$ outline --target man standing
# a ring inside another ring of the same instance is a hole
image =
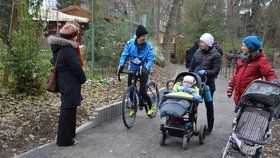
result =
[[[226,54],[227,66],[229,69],[231,67],[231,63],[233,59],[233,54],[231,50]]]
[[[218,75],[221,67],[221,56],[220,52],[215,48],[217,47],[213,47],[214,40],[213,36],[209,33],[205,33],[200,37],[200,41],[199,48],[194,54],[190,64],[189,70],[190,72],[194,72],[196,73],[203,78],[204,78],[205,75],[207,78],[206,84],[209,86],[212,98],[213,98],[214,93],[215,89],[215,79]],[[207,134],[210,134],[212,131],[214,123],[214,113],[213,100],[211,101],[205,101],[205,104],[207,112],[207,124],[208,122],[207,130]]]
[[[186,68],[189,68],[189,65],[193,56],[193,55],[195,52],[199,47],[199,40],[197,40],[192,47],[188,48],[186,51],[185,58],[186,64]]]

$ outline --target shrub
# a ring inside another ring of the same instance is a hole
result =
[[[32,15],[28,11],[30,7],[39,7],[39,5],[32,1],[29,1],[29,6],[26,1],[20,1],[18,6],[19,8],[19,22],[18,29],[12,33],[11,42],[11,52],[7,56],[7,62],[8,68],[11,73],[12,77],[12,83],[10,87],[13,92],[18,93],[24,93],[28,95],[36,95],[40,93],[42,89],[42,67],[39,61],[38,56],[40,52],[39,46],[40,44],[39,36],[41,32],[41,25],[35,21],[33,21],[33,17],[36,16],[36,8]],[[41,0],[36,2],[41,3]]]

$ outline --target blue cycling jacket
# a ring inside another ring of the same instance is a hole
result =
[[[118,65],[124,67],[125,63],[126,60],[129,59],[129,65],[128,70],[134,72],[139,71],[140,66],[146,67],[144,68],[149,71],[152,67],[154,63],[154,50],[150,42],[148,41],[144,41],[146,42],[139,46],[138,45],[136,38],[129,40],[126,45],[122,54]]]

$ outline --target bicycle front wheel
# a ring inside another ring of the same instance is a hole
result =
[[[159,103],[160,102],[159,93],[157,85],[153,82],[149,82],[148,86],[147,87],[147,93],[149,96],[151,100],[152,104],[155,108],[155,111],[152,115],[148,116],[152,118],[155,117],[158,111]]]
[[[126,91],[123,96],[122,105],[122,117],[124,125],[129,129],[130,128],[134,125],[136,116],[137,108],[137,102],[136,90],[134,86],[130,86]]]

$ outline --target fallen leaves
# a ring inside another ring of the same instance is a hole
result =
[[[47,93],[38,97],[14,96],[0,93],[0,158],[12,157],[16,154],[19,154],[35,146],[37,146],[51,142],[56,136],[60,105],[60,98],[59,94]],[[124,91],[127,85],[127,75],[121,75],[122,82],[120,82],[115,78],[106,77],[106,78],[87,81],[82,87],[82,92],[83,98],[82,105],[78,108],[77,117],[77,126],[79,126],[85,122],[91,114],[95,112],[95,109],[121,100]],[[148,80],[156,82],[159,88],[164,87],[167,80],[174,76],[176,71],[176,67],[161,68],[157,66],[155,66]],[[266,146],[265,153],[269,158],[280,157],[279,153],[280,145],[280,123],[279,121],[274,124],[272,132],[273,134],[270,139],[270,143]],[[142,154],[146,154],[145,151],[141,152]]]

